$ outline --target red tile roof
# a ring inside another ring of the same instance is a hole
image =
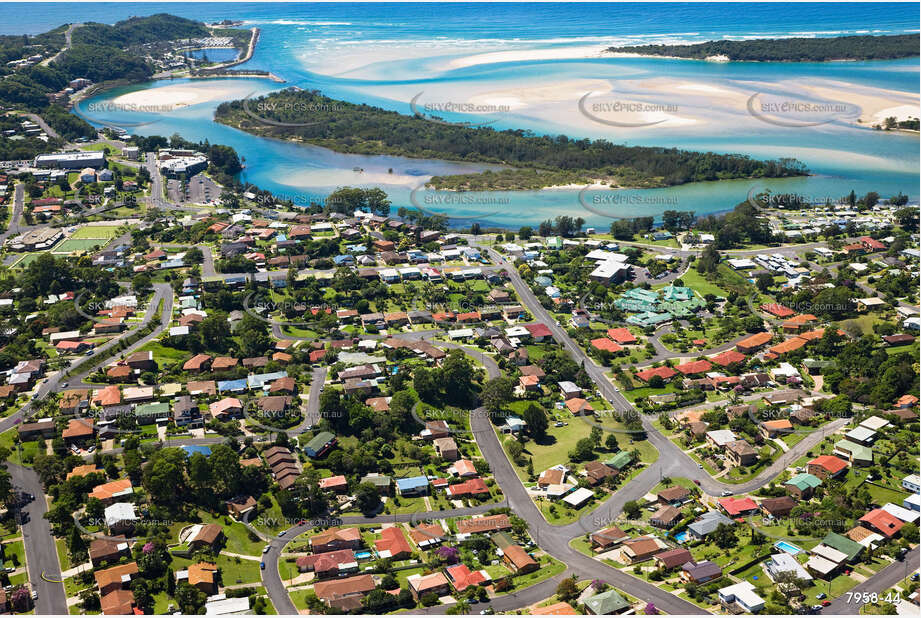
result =
[[[711,363],[706,360],[695,360],[697,361],[692,361],[678,365],[675,369],[685,375],[689,375],[703,373],[711,369],[712,367]]]
[[[734,350],[728,350],[709,359],[710,361],[715,364],[725,367],[733,363],[738,363],[744,361],[746,357],[744,354]]]
[[[611,340],[605,337],[604,337],[591,340],[591,344],[594,348],[615,353],[623,350],[623,347]]]
[[[766,312],[781,318],[786,318],[795,314],[793,310],[785,306],[778,303],[762,304],[761,309]]]
[[[626,328],[620,327],[618,328],[608,329],[607,334],[609,337],[621,345],[635,343],[638,339]]]
[[[747,349],[751,349],[760,347],[771,341],[772,335],[766,332],[759,332],[737,343],[737,347],[743,347]]]
[[[678,374],[671,368],[664,366],[661,367],[649,368],[637,372],[636,374],[638,378],[645,382],[647,382],[654,376],[658,375],[664,379],[668,379]]]
[[[722,498],[718,501],[721,507],[731,516],[736,516],[747,512],[759,510],[757,505],[750,497],[740,498],[728,497],[730,498]]]
[[[542,323],[538,323],[534,324],[529,324],[524,326],[528,330],[532,337],[547,337],[552,335],[550,328],[546,325]]]
[[[862,517],[859,521],[868,524],[874,529],[888,538],[894,536],[902,527],[905,523],[883,509],[874,509]]]
[[[833,475],[837,474],[848,466],[847,462],[837,457],[830,455],[822,455],[808,462],[809,465],[815,465],[824,469]]]

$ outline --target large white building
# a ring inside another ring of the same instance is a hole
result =
[[[39,155],[35,157],[34,162],[35,167],[44,168],[73,169],[81,169],[88,168],[99,169],[105,167],[106,162],[104,153],[100,151],[92,151],[90,152],[64,152]]]

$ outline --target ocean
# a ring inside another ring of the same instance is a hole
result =
[[[818,200],[874,190],[885,196],[901,192],[918,199],[918,135],[876,131],[853,121],[870,110],[918,104],[919,75],[917,58],[891,61],[811,63],[718,63],[657,58],[598,57],[607,46],[706,41],[717,38],[809,37],[860,34],[900,34],[918,31],[918,4],[882,3],[848,4],[846,11],[833,4],[644,4],[469,4],[37,3],[10,3],[0,33],[40,33],[66,22],[115,20],[164,12],[205,21],[232,19],[262,30],[256,53],[242,68],[267,70],[287,81],[283,84],[260,79],[160,82],[106,92],[82,105],[106,103],[135,90],[177,86],[212,92],[211,99],[162,113],[112,112],[103,119],[151,122],[129,130],[145,134],[179,135],[234,146],[247,161],[241,178],[301,203],[321,198],[340,185],[383,186],[396,206],[413,206],[453,216],[458,225],[475,220],[514,228],[560,215],[581,216],[591,225],[605,227],[613,217],[660,215],[663,210],[692,210],[699,214],[725,211],[757,191],[796,192]],[[466,172],[482,168],[472,164],[393,157],[365,157],[255,137],[211,121],[219,102],[293,86],[319,90],[334,97],[412,114],[411,100],[476,103],[491,111],[474,114],[446,112],[438,115],[450,121],[479,122],[498,129],[513,128],[639,145],[744,154],[761,159],[796,157],[809,167],[813,176],[790,179],[696,183],[654,190],[554,190],[453,195],[420,189],[431,175]],[[847,110],[800,116],[770,116],[753,112],[752,101],[837,101],[844,92],[851,104]],[[583,97],[597,106],[640,102],[651,110],[630,116],[652,122],[608,123],[578,104]]]

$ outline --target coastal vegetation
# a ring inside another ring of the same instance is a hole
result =
[[[316,91],[285,90],[259,98],[222,103],[216,110],[217,121],[257,135],[305,142],[341,152],[370,155],[381,154],[507,165],[512,171],[439,177],[431,182],[432,187],[458,190],[485,189],[541,188],[553,185],[602,181],[612,185],[639,187],[660,187],[699,181],[739,178],[803,176],[807,173],[805,166],[794,159],[759,161],[743,155],[692,152],[673,148],[628,146],[603,140],[575,139],[562,135],[537,135],[524,130],[497,130],[487,127],[475,128],[438,121],[418,115],[410,116],[364,104],[356,104],[329,98]]]
[[[827,38],[801,38],[759,39],[739,41],[727,40],[710,41],[703,43],[679,45],[654,45],[611,47],[605,51],[613,53],[631,53],[652,56],[667,56],[702,60],[714,56],[724,56],[736,61],[801,62],[843,60],[873,60],[915,57],[919,56],[919,34],[888,36],[851,36]]]

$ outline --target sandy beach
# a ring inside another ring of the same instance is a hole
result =
[[[228,100],[242,96],[238,87],[223,86],[219,83],[213,81],[206,84],[176,84],[140,90],[124,94],[114,99],[112,103],[129,111],[136,109],[140,111],[148,110],[153,111],[166,111],[216,100]]]
[[[821,82],[818,86],[807,83],[798,83],[797,86],[818,97],[831,101],[844,102],[859,108],[859,123],[863,126],[872,126],[883,122],[885,118],[894,116],[899,120],[904,120],[910,117],[921,118],[921,100],[917,94],[890,90],[863,87],[848,83],[838,82]]]
[[[596,45],[590,46],[577,46],[537,49],[499,51],[477,54],[455,59],[446,63],[445,68],[450,69],[457,69],[486,64],[510,62],[590,58],[598,58],[608,54],[604,54],[604,48]]]

